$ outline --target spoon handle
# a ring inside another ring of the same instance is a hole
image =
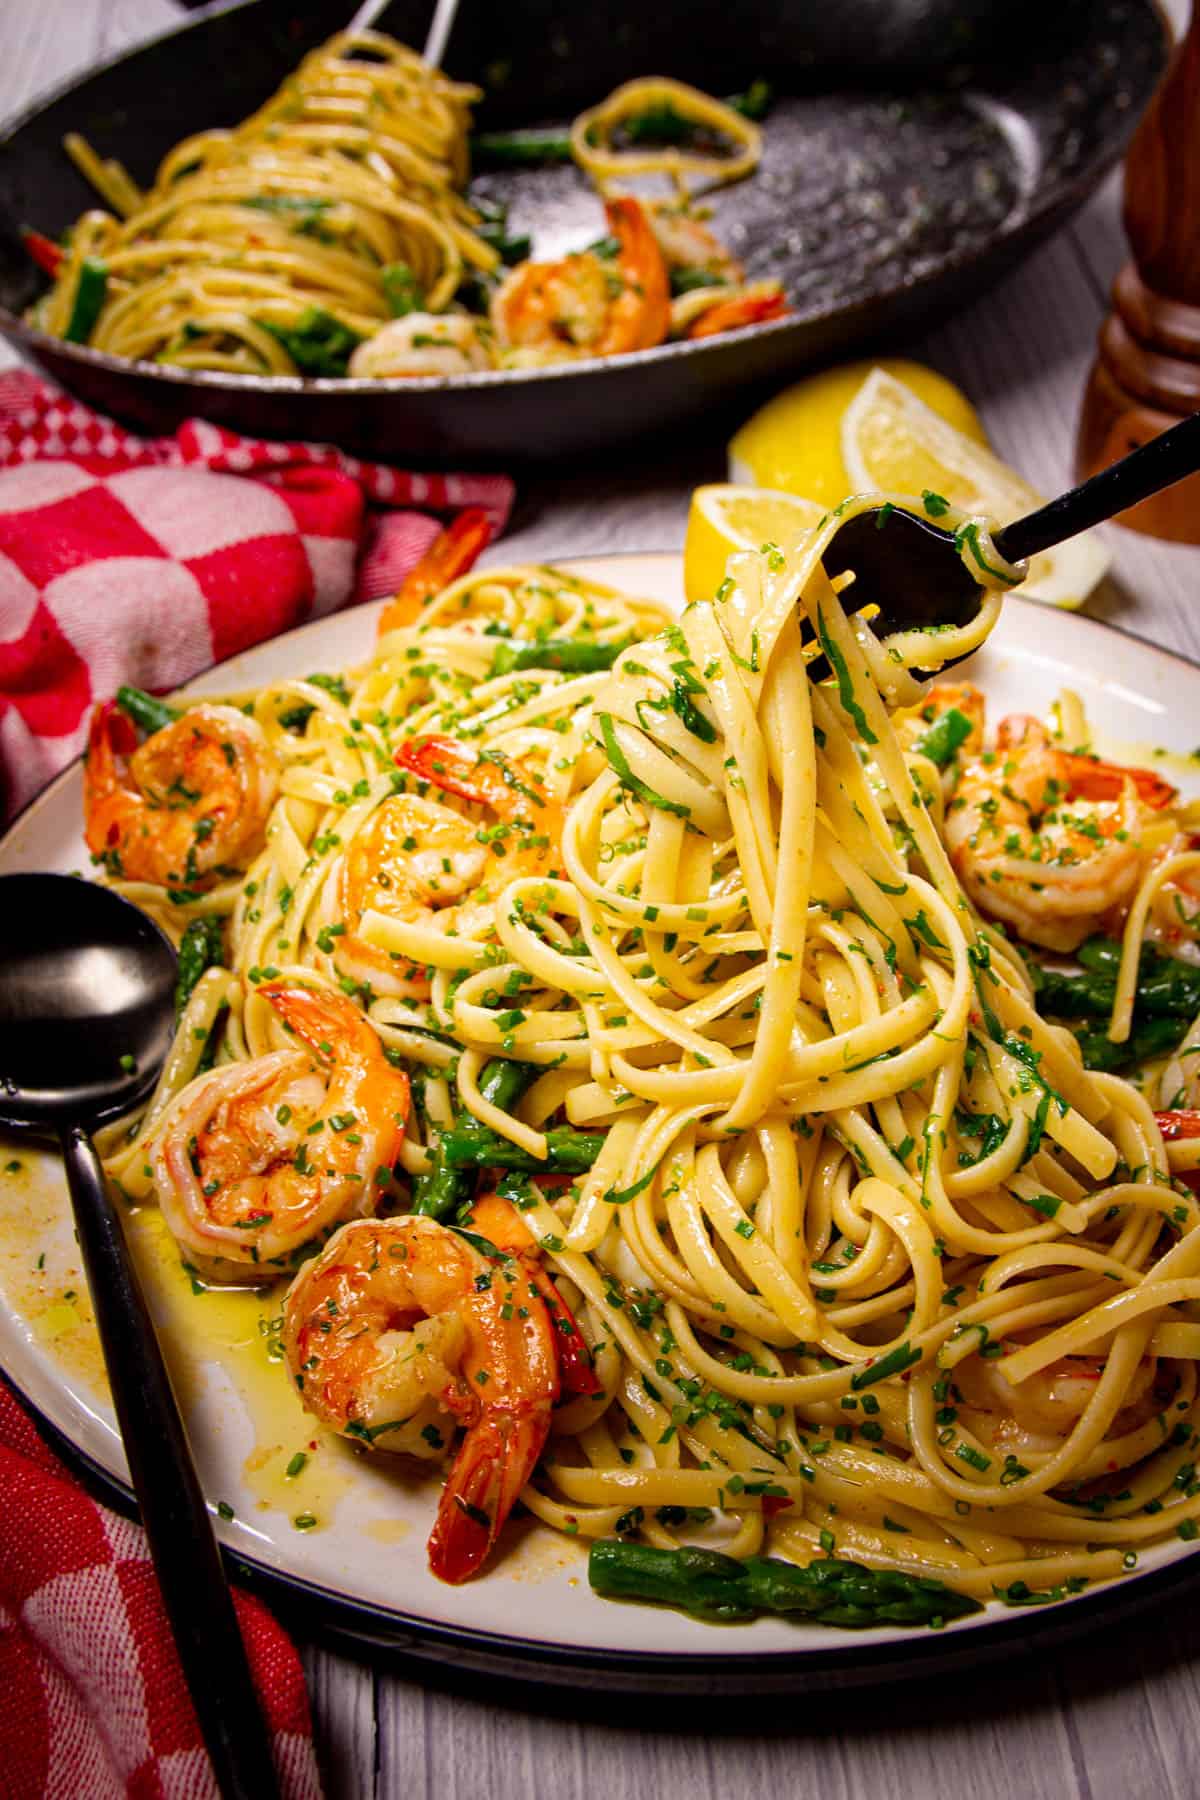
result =
[[[996,547],[1008,561],[1020,561],[1074,536],[1200,470],[1200,412],[1195,413],[1073,489],[1034,512],[1009,524],[994,536]]]
[[[267,1731],[256,1696],[225,1573],[163,1357],[119,1218],[110,1200],[97,1152],[82,1126],[63,1127],[61,1144],[82,1254],[122,1438],[168,1620],[223,1800],[277,1800],[279,1790]]]

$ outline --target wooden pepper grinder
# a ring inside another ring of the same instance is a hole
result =
[[[1193,0],[1190,26],[1132,141],[1125,163],[1124,224],[1135,257],[1120,273],[1113,287],[1113,307],[1100,332],[1098,353],[1084,398],[1076,462],[1080,478],[1092,475],[1200,407],[1200,0]],[[1200,545],[1200,475],[1193,476],[1118,516],[1120,523],[1148,535]]]

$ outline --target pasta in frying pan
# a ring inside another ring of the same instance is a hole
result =
[[[31,321],[54,336],[128,359],[237,374],[377,377],[450,376],[501,367],[525,367],[652,347],[668,337],[706,336],[781,316],[786,308],[778,282],[753,282],[690,205],[684,172],[728,182],[752,172],[761,153],[759,128],[741,113],[677,82],[654,80],[626,84],[565,142],[601,186],[612,173],[668,173],[682,190],[673,204],[607,196],[608,236],[553,263],[531,260],[529,239],[509,236],[505,207],[468,197],[470,107],[482,92],[430,68],[415,51],[378,32],[346,32],[315,49],[257,112],[232,129],[202,131],[174,146],[143,193],[124,168],[72,133],[63,146],[110,207],[84,213],[61,245],[27,231],[25,245],[54,283],[30,310]],[[610,142],[617,126],[650,137],[632,156]]]

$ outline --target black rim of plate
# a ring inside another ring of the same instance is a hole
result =
[[[280,1569],[222,1542],[222,1550],[233,1577],[275,1604],[286,1624],[352,1654],[413,1659],[427,1671],[440,1668],[463,1675],[494,1675],[518,1683],[648,1694],[763,1694],[810,1689],[815,1692],[900,1683],[950,1669],[1013,1658],[1025,1650],[1041,1651],[1117,1618],[1136,1615],[1200,1582],[1200,1555],[1178,1557],[1161,1568],[1140,1569],[1063,1601],[965,1621],[939,1632],[912,1630],[883,1644],[859,1641],[851,1631],[832,1635],[829,1649],[665,1652],[613,1650],[450,1625],[356,1598]],[[94,1494],[128,1519],[138,1518],[133,1488],[72,1439],[29,1398],[8,1370],[0,1366],[0,1376],[34,1421],[42,1437]],[[1200,660],[1152,642],[1110,622],[1073,612],[1077,625],[1136,643],[1155,657],[1200,673]],[[65,767],[24,806],[0,836],[0,858],[19,824],[77,774],[82,756]],[[622,551],[547,558],[548,563],[626,562],[642,556],[679,558],[680,552]],[[265,642],[284,643],[328,624],[324,618],[308,622]],[[260,644],[209,666],[180,686],[179,692],[228,663],[255,652]],[[1039,610],[1041,603],[1012,595],[1008,603]],[[711,1626],[714,1637],[738,1630]]]

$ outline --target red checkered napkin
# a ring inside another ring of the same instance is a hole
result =
[[[10,1800],[216,1800],[217,1792],[160,1600],[143,1532],[91,1500],[44,1444],[8,1390],[0,1383],[0,1794]],[[252,1670],[270,1731],[284,1800],[320,1800],[321,1791],[303,1674],[295,1648],[262,1604],[239,1592],[234,1596]]]
[[[132,435],[24,370],[0,375],[0,818],[15,811],[83,748],[91,705],[125,683],[164,692],[207,666],[309,618],[394,591],[440,529],[426,509],[442,514],[481,505],[499,533],[512,506],[513,484],[504,476],[413,474],[349,457],[328,446],[247,439],[200,420],[188,420],[173,436],[149,440]]]

